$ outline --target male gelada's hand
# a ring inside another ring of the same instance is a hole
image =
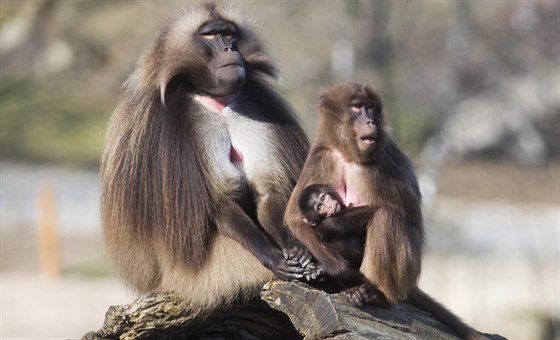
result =
[[[316,264],[312,255],[306,248],[298,244],[297,244],[285,249],[284,247],[283,252],[284,258],[288,265],[300,268],[303,270],[300,279],[304,279],[308,281],[319,279],[321,280],[323,275],[325,271],[321,266]]]

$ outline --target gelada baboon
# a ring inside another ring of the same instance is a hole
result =
[[[371,87],[349,82],[340,84],[324,92],[320,97],[318,126],[316,136],[297,184],[288,203],[285,216],[286,222],[293,233],[307,248],[332,280],[343,287],[343,291],[355,304],[370,303],[383,307],[386,302],[393,304],[399,301],[406,300],[433,314],[465,338],[477,338],[477,333],[445,308],[420,290],[417,285],[420,273],[424,234],[421,207],[421,196],[413,167],[410,161],[397,146],[386,132],[381,100]],[[321,239],[315,229],[305,221],[298,207],[298,199],[305,188],[314,184],[323,184],[332,188],[345,207],[369,206],[376,208],[370,219],[365,223],[363,257],[359,268],[355,266],[330,244]]]
[[[304,252],[283,224],[283,216],[287,202],[305,159],[309,143],[291,108],[266,82],[276,76],[276,71],[248,19],[238,9],[219,2],[206,2],[176,15],[163,25],[124,85],[123,93],[110,121],[101,166],[102,202],[102,222],[107,248],[120,274],[139,293],[170,290],[179,292],[192,307],[208,311],[243,297],[248,298],[257,294],[263,283],[277,276],[286,279],[301,278],[306,273],[300,262],[308,263]]]
[[[359,268],[363,257],[363,251],[365,236],[366,226],[375,211],[373,207],[367,206],[345,207],[342,201],[336,192],[332,188],[327,185],[319,184],[313,184],[306,187],[301,193],[298,198],[298,206],[304,222],[312,226],[318,234],[320,239],[334,248],[334,249],[354,266]],[[358,300],[356,304],[360,304]]]

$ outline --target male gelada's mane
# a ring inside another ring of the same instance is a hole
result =
[[[275,277],[290,279],[302,277],[307,270],[287,263],[281,249],[290,249],[301,258],[309,255],[291,236],[282,223],[283,213],[291,191],[300,173],[308,148],[308,141],[291,108],[267,82],[277,71],[253,27],[252,21],[237,8],[214,0],[173,15],[164,22],[123,87],[123,93],[109,123],[100,172],[102,192],[102,223],[107,249],[123,279],[138,292],[177,290],[191,307],[209,312],[239,299],[255,297],[263,283]],[[215,100],[231,96],[231,119],[216,115],[197,100],[197,96]],[[248,168],[250,161],[261,165],[258,172]],[[232,150],[237,150],[239,157],[232,158]],[[238,171],[224,171],[234,166]]]

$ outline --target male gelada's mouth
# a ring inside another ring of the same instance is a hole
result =
[[[232,64],[227,64],[220,67],[220,69],[230,67],[235,67],[233,66],[239,67],[243,67],[243,65],[238,63],[230,63]]]

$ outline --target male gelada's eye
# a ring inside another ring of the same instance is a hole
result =
[[[204,39],[208,40],[212,40],[217,36],[214,34],[203,34],[201,35]]]
[[[353,111],[360,111],[363,106],[363,104],[359,103],[353,103],[355,104],[351,104],[351,106],[350,106]]]

